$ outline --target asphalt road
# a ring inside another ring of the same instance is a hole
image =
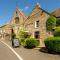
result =
[[[22,58],[24,60],[60,60],[60,55],[57,54],[57,55],[46,53],[40,51],[40,49],[27,49],[21,46],[18,48],[13,48]],[[18,57],[14,57],[15,56],[14,53],[12,58],[12,59],[9,57],[9,59],[5,59],[4,60],[9,60],[10,58],[10,60],[18,60],[16,59]],[[2,41],[4,42],[10,46],[11,46],[11,41],[10,43],[8,39],[8,41],[6,40]],[[0,58],[0,60],[3,60],[3,59]],[[1,42],[0,45],[2,45]],[[6,51],[4,50],[3,50],[4,52]],[[14,59],[13,58],[13,57],[16,58]],[[12,56],[12,53],[10,53],[11,54]],[[8,50],[9,50],[8,48],[7,52]],[[3,44],[3,46],[4,46],[4,45]],[[5,47],[6,49],[6,46]],[[1,48],[1,47],[0,46],[0,48]],[[3,52],[2,51],[2,53],[3,53]],[[0,54],[1,54],[1,53],[0,52]],[[7,53],[7,54],[8,54],[9,53]]]
[[[57,55],[46,53],[39,51],[39,49],[28,49],[21,47],[20,48],[16,48],[14,49],[23,59],[24,60],[60,60],[60,55]]]
[[[19,60],[17,56],[4,44],[0,42],[0,60]]]

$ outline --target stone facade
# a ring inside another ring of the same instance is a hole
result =
[[[48,36],[46,30],[46,22],[49,16],[49,14],[48,14],[43,10],[41,8],[38,3],[33,10],[31,14],[27,19],[25,25],[26,31],[27,29],[29,33],[30,32],[33,37],[37,36],[36,38],[40,41],[40,46],[43,46],[44,44],[44,39]],[[38,20],[39,23],[37,24],[40,26],[36,27],[35,25]],[[28,22],[29,22],[29,23],[28,24]],[[37,32],[37,33],[36,34],[36,32]],[[38,35],[39,35],[40,36],[38,36]]]
[[[11,24],[16,35],[17,36],[18,35],[18,31],[23,27],[24,27],[24,24],[23,24],[26,18],[26,17],[18,8],[18,6],[15,11],[11,21],[10,20],[10,24]]]
[[[40,42],[40,46],[43,46],[44,44],[44,40],[48,35],[46,29],[46,22],[49,16],[50,16],[49,13],[48,13],[44,10],[41,8],[39,4],[36,4],[36,5],[32,11],[32,12],[27,18],[17,7],[12,18],[9,24],[10,24],[10,25],[13,29],[17,37],[18,35],[18,33],[20,29],[25,28],[27,32],[29,32],[30,33],[32,37],[37,38],[37,40],[41,41]],[[5,30],[9,31],[9,29],[8,28],[4,28],[5,32],[7,31]],[[9,33],[8,31],[7,33]],[[11,29],[10,28],[10,30],[11,30]]]

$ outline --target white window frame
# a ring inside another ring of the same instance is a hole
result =
[[[38,20],[36,21],[35,22],[35,28],[40,28],[38,27],[37,26],[37,21],[40,21]]]

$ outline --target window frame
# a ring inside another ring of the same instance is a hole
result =
[[[38,20],[36,21],[35,22],[35,28],[39,28],[39,20]]]

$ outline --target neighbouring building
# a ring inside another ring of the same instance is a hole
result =
[[[60,8],[56,10],[51,13],[53,15],[57,18],[60,18]]]

